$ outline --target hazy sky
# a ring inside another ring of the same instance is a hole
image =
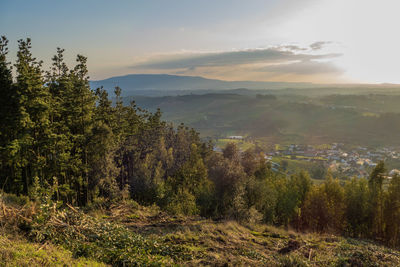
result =
[[[88,56],[91,79],[98,79],[131,73],[163,73],[200,76],[230,80],[299,81],[332,83],[337,82],[400,83],[400,0],[204,0],[145,0],[141,1],[115,0],[71,0],[67,1],[43,0],[28,1],[16,0],[0,0],[0,34],[10,38],[10,60],[14,60],[18,38],[32,37],[34,55],[45,61],[46,68],[57,47],[65,48],[68,63],[72,64],[77,53]]]

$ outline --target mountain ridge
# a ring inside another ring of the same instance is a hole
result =
[[[229,81],[214,79],[210,79],[198,76],[188,76],[164,74],[130,74],[128,75],[116,76],[101,80],[94,80],[90,82],[92,88],[96,88],[102,86],[108,91],[112,91],[115,86],[120,86],[125,94],[129,94],[136,91],[145,90],[181,91],[188,90],[229,90],[242,88],[249,89],[273,89],[296,88],[306,88],[315,87],[316,85],[311,83],[279,82],[246,81]]]
[[[187,93],[199,91],[210,92],[221,90],[279,90],[284,89],[288,90],[293,89],[316,89],[321,88],[325,89],[332,88],[375,88],[379,89],[388,88],[393,88],[400,89],[400,85],[396,84],[333,84],[320,84],[304,82],[283,82],[261,81],[230,81],[214,79],[210,79],[199,76],[191,76],[164,74],[130,74],[126,75],[116,76],[100,80],[94,80],[90,81],[91,88],[94,89],[102,86],[111,94],[116,86],[122,87],[123,96],[138,95],[150,95],[154,94],[161,95],[165,93],[177,95],[183,93]]]

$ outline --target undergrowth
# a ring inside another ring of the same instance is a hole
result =
[[[300,233],[279,228],[255,223],[243,225],[233,221],[213,221],[194,216],[171,216],[154,206],[144,207],[132,201],[110,204],[98,203],[84,211],[68,205],[63,208],[56,208],[51,202],[39,205],[17,197],[0,195],[0,266],[100,266],[105,263],[114,266],[172,266],[176,265],[191,266],[400,266],[400,254],[398,250],[378,245],[371,241],[347,238],[339,236],[310,233]]]
[[[37,266],[94,266],[92,267],[101,266],[106,266],[106,265],[96,261],[87,259],[83,257],[78,258],[74,258],[70,251],[48,243],[41,244],[29,242],[25,239],[14,236],[15,237],[10,237],[0,234],[0,266],[8,267]]]
[[[110,264],[120,266],[172,264],[172,263],[190,259],[190,255],[183,246],[163,244],[160,240],[145,238],[121,225],[109,222],[89,216],[82,212],[70,209],[70,210],[61,211],[52,216],[48,222],[43,225],[38,225],[31,230],[31,237],[38,242],[49,241],[62,246],[72,251],[74,257],[83,257],[92,258]]]

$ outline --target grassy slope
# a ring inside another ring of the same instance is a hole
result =
[[[263,265],[274,266],[400,266],[400,252],[367,241],[340,237],[332,235],[306,234],[298,233],[270,226],[256,224],[242,225],[232,221],[225,221],[217,222],[195,217],[188,217],[170,216],[153,208],[120,206],[103,213],[96,214],[110,221],[121,223],[130,229],[148,238],[159,238],[163,244],[184,246],[192,256],[187,260],[178,263],[191,266],[206,265],[218,266],[227,264],[232,265],[259,266]]]
[[[304,234],[259,224],[242,225],[232,221],[221,221],[217,222],[197,217],[183,217],[167,215],[156,207],[144,207],[131,202],[105,208],[88,210],[86,215],[71,209],[59,213],[44,226],[43,234],[53,230],[53,238],[38,244],[24,238],[14,229],[1,227],[0,242],[0,266],[53,266],[57,265],[78,266],[100,266],[98,262],[88,260],[84,258],[72,258],[79,252],[86,252],[89,258],[102,260],[110,263],[121,264],[116,259],[131,259],[131,266],[137,258],[142,264],[199,266],[203,265],[214,266],[319,266],[400,266],[400,252],[368,241],[344,238],[332,235]],[[3,219],[0,213],[0,223],[6,225]],[[109,255],[117,258],[109,259],[102,256]],[[134,242],[130,241],[130,236],[135,238]],[[73,253],[65,249],[70,247]],[[78,236],[73,233],[78,230]],[[91,239],[95,233],[96,239]],[[59,246],[53,245],[58,242]]]
[[[105,264],[83,258],[76,259],[72,257],[72,253],[69,251],[58,246],[53,245],[49,243],[42,244],[29,242],[24,238],[13,233],[13,237],[2,232],[0,235],[0,266],[13,266],[17,267],[24,266],[106,266]]]

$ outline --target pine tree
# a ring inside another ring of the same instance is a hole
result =
[[[132,170],[132,165],[131,163],[132,157],[128,156],[133,146],[136,144],[137,138],[135,138],[141,125],[141,117],[137,113],[137,109],[135,103],[131,102],[130,106],[124,106],[121,94],[122,92],[121,88],[117,86],[114,91],[115,95],[115,102],[114,115],[112,129],[117,147],[115,153],[115,162],[118,169],[117,182],[121,190],[128,186],[129,186],[128,177]]]
[[[8,46],[8,41],[5,36],[1,36],[0,41],[0,123],[0,182],[1,180],[0,188],[9,192],[19,193],[22,191],[20,187],[22,185],[20,171],[16,163],[18,158],[20,147],[18,140],[19,116],[19,104],[17,92],[15,87],[13,84],[11,67],[9,62],[7,62]]]
[[[74,189],[77,195],[76,198],[77,204],[84,205],[89,202],[89,174],[90,170],[89,159],[89,137],[90,137],[93,125],[93,119],[95,107],[95,97],[89,86],[89,80],[87,66],[86,67],[87,58],[81,55],[78,55],[76,60],[77,64],[70,74],[70,78],[73,86],[71,91],[66,100],[69,104],[68,108],[69,112],[67,122],[71,133],[72,145],[71,151]]]
[[[64,61],[64,49],[57,48],[57,53],[52,59],[53,62],[50,70],[46,74],[46,83],[49,89],[51,96],[51,109],[50,118],[52,135],[51,136],[51,156],[48,162],[48,170],[51,176],[55,177],[59,185],[57,195],[60,200],[71,203],[73,198],[75,197],[72,191],[73,182],[72,179],[72,170],[73,163],[71,159],[72,137],[68,124],[70,101],[69,97],[73,89],[73,85],[70,78],[69,70]]]
[[[1,36],[0,43],[0,108],[1,113],[0,120],[0,134],[0,141],[3,149],[5,149],[6,144],[8,144],[13,137],[11,133],[15,131],[15,120],[14,116],[17,107],[15,91],[13,87],[12,74],[9,61],[7,63],[8,46],[8,41],[5,36]]]
[[[48,179],[46,171],[46,162],[50,152],[49,146],[51,133],[49,116],[50,112],[50,95],[48,89],[44,84],[41,67],[42,62],[36,60],[31,53],[31,41],[28,37],[27,41],[19,40],[19,50],[17,54],[17,61],[15,65],[17,74],[17,80],[16,85],[19,102],[20,122],[21,128],[19,134],[19,138],[21,146],[21,155],[23,170],[22,174],[24,182],[24,192],[26,195],[34,177],[39,177],[42,183],[44,179]]]
[[[89,138],[89,147],[88,154],[90,166],[89,178],[89,185],[90,199],[93,199],[99,196],[110,199],[114,199],[117,198],[118,189],[116,184],[117,168],[114,161],[116,146],[116,141],[112,129],[113,120],[114,118],[113,109],[107,93],[103,88],[96,89],[96,94],[98,101],[94,116],[94,122],[91,134]]]

